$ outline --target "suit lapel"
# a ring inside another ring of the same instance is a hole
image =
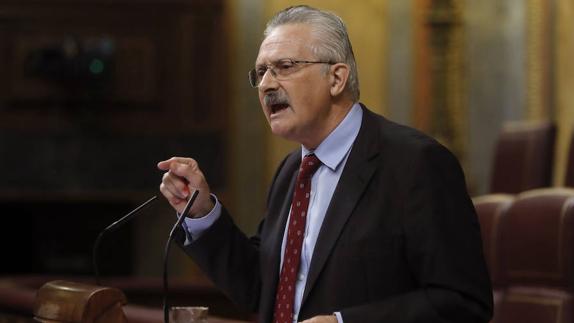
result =
[[[314,250],[301,307],[303,307],[307,298],[322,270],[348,219],[367,186],[376,169],[378,149],[378,136],[372,136],[377,133],[373,118],[368,110],[363,109],[363,119],[361,127],[336,188],[325,216]]]
[[[272,321],[273,307],[279,274],[279,270],[282,241],[291,204],[291,197],[295,186],[295,182],[301,159],[301,151],[297,150],[287,159],[283,168],[277,178],[277,183],[288,183],[288,186],[281,188],[274,192],[275,196],[270,196],[270,201],[280,201],[277,205],[270,208],[268,216],[270,219],[274,218],[274,222],[270,223],[269,232],[269,243],[265,246],[261,247],[268,250],[264,253],[270,256],[266,260],[265,270],[262,274],[263,283],[262,285],[263,289],[261,294],[262,302],[269,305],[261,305],[260,321],[267,322]],[[273,218],[273,214],[279,215]]]

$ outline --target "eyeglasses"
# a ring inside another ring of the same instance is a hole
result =
[[[249,71],[249,80],[252,87],[257,88],[260,84],[263,78],[267,71],[271,72],[272,76],[278,80],[283,80],[303,67],[303,64],[329,64],[331,65],[336,63],[328,61],[312,61],[300,60],[286,59],[282,59],[270,64],[261,65]]]

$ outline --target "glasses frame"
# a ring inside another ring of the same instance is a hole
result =
[[[296,60],[288,58],[276,60],[274,63],[261,65],[252,69],[248,73],[249,81],[250,85],[254,88],[258,88],[263,78],[269,70],[271,74],[275,79],[280,80],[277,76],[280,75],[279,69],[281,69],[277,66],[281,63],[290,62],[294,67],[298,65],[307,64],[327,64],[332,65],[337,63],[330,61],[320,61],[300,60]],[[265,71],[258,80],[257,70],[262,67],[266,67]],[[288,76],[300,70],[300,69],[294,69],[287,74],[281,76]]]

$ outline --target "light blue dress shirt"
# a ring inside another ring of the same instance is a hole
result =
[[[354,104],[345,118],[323,141],[313,152],[302,146],[302,158],[306,155],[313,153],[318,157],[322,164],[312,177],[310,199],[308,208],[306,226],[301,255],[299,274],[295,288],[294,313],[293,321],[297,322],[298,316],[313,252],[326,212],[345,165],[353,144],[360,129],[363,112],[359,104]],[[218,219],[221,213],[221,205],[215,197],[216,202],[213,211],[201,218],[185,218],[183,225],[187,232],[186,244],[190,243],[193,237],[198,237]],[[287,230],[285,230],[283,238],[280,269],[282,266]],[[336,312],[339,323],[343,322],[340,313]]]

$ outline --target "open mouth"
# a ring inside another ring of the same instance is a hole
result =
[[[272,114],[274,114],[283,110],[289,107],[290,106],[286,103],[277,103],[279,104],[274,104],[270,105],[270,109]]]
[[[271,115],[278,113],[286,109],[290,106],[289,101],[287,96],[277,91],[271,91],[273,92],[266,93],[264,97],[264,103],[267,107]]]

